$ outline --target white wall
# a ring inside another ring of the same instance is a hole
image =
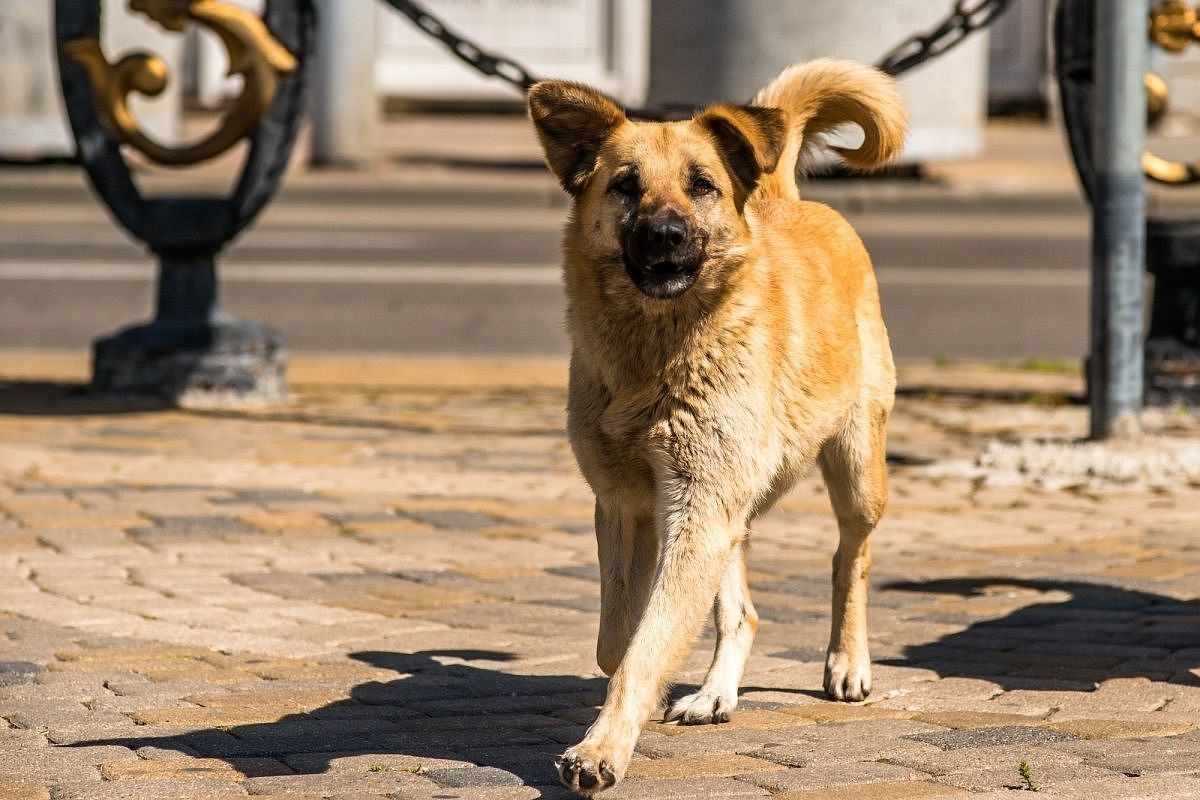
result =
[[[0,5],[0,74],[5,78],[0,83],[0,158],[25,159],[69,155],[75,151],[62,105],[53,30],[53,3],[48,0],[1,0]],[[165,143],[177,143],[181,130],[180,99],[182,79],[181,65],[182,37],[168,34],[144,17],[127,11],[122,3],[105,3],[102,43],[110,63],[132,49],[146,50],[163,58],[167,62],[171,79],[164,93],[152,99],[134,94],[131,105],[144,130]]]
[[[485,48],[513,58],[541,77],[569,78],[594,85],[628,103],[641,102],[645,89],[648,0],[428,0],[426,7],[462,36],[475,40]],[[475,100],[520,100],[520,94],[500,81],[484,77],[461,62],[384,2],[378,32],[378,85],[383,95],[416,99]]]

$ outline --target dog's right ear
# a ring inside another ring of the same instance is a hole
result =
[[[535,127],[549,166],[567,192],[573,195],[580,195],[595,167],[597,153],[606,137],[627,118],[622,110],[598,92],[581,84],[563,81],[542,81],[530,88],[528,95],[529,113]]]

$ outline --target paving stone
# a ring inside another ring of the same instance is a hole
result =
[[[270,534],[292,533],[333,533],[336,527],[323,517],[313,512],[301,511],[263,511],[243,512],[238,518],[246,524],[262,532]]]
[[[905,719],[915,717],[912,712],[876,708],[869,705],[859,705],[828,702],[810,705],[786,706],[780,708],[782,713],[811,720],[816,723],[845,722],[887,719]]]
[[[99,780],[99,773],[95,768],[100,764],[115,760],[133,759],[133,752],[125,747],[105,745],[87,747],[41,747],[6,751],[0,763],[0,780],[44,780],[51,781],[62,778]]]
[[[863,784],[851,784],[838,787],[827,787],[787,792],[776,796],[777,800],[923,800],[927,798],[945,798],[962,794],[959,788],[922,780],[905,780]]]
[[[738,748],[738,751],[786,765],[801,767],[821,761],[845,759],[845,753],[853,752],[857,760],[884,761],[898,761],[904,757],[913,761],[905,766],[918,766],[921,759],[938,757],[941,752],[936,746],[911,739],[910,734],[931,732],[936,728],[906,720],[875,720],[855,723],[818,725],[793,730],[793,736],[770,738],[764,735],[758,745]]]
[[[912,718],[917,721],[953,729],[967,729],[1015,726],[1020,727],[1038,726],[1045,723],[1042,718],[1030,715],[989,712],[954,711],[915,714]]]
[[[347,773],[303,774],[265,777],[247,778],[242,785],[250,795],[259,795],[276,793],[281,795],[308,794],[319,796],[326,796],[356,792],[388,796],[394,793],[437,790],[438,786],[427,778],[410,772],[381,770],[362,773]]]
[[[679,779],[703,777],[727,777],[749,774],[759,775],[780,770],[787,770],[785,766],[737,754],[725,754],[716,756],[696,756],[656,759],[637,759],[632,762],[626,774],[626,779]],[[759,785],[765,785],[757,781],[751,780]]]
[[[1098,797],[1107,800],[1191,800],[1200,795],[1200,777],[1161,776],[1132,779],[1123,775],[1109,778],[1062,781],[1053,787],[1052,796],[1064,800],[1093,800]]]
[[[47,786],[43,783],[31,781],[6,781],[0,780],[0,800],[50,800],[51,795]]]
[[[1076,763],[1068,763],[1052,759],[1047,761],[1042,753],[1035,753],[1024,759],[959,770],[940,776],[941,781],[974,792],[993,790],[1027,790],[1028,784],[1021,772],[1020,765],[1026,762],[1036,791],[1056,794],[1058,785],[1074,782],[1101,781],[1117,778],[1114,774],[1100,769]]]
[[[1073,719],[1062,721],[1054,721],[1048,724],[1050,728],[1078,737],[1090,739],[1127,739],[1172,736],[1192,730],[1200,726],[1200,720],[1193,722],[1180,722],[1158,721],[1143,719]]]
[[[212,500],[213,505],[218,505],[241,502],[265,505],[281,505],[301,503],[306,503],[323,499],[317,494],[300,490],[276,488],[268,489],[239,489],[233,492],[230,498],[217,498]]]
[[[1084,764],[1131,776],[1166,774],[1190,774],[1197,771],[1194,766],[1200,762],[1200,742],[1179,736],[1142,740],[1125,740],[1117,741],[1093,740],[1062,743],[1056,747],[1081,757]]]
[[[45,671],[45,667],[34,663],[22,661],[0,661],[0,687],[4,687],[33,682],[39,674]]]
[[[748,783],[728,778],[701,778],[699,779],[667,780],[628,780],[607,791],[601,796],[615,800],[630,800],[648,798],[654,798],[664,800],[709,800],[713,798],[768,797],[769,793],[765,790]]]
[[[438,509],[405,510],[405,515],[443,530],[453,530],[488,528],[495,525],[500,521],[497,517],[466,510],[450,508]]]
[[[809,740],[802,735],[803,727],[760,729],[728,730],[720,726],[688,726],[691,730],[681,735],[667,736],[655,730],[648,730],[641,735],[636,752],[655,758],[706,756],[732,752],[751,755],[780,763],[788,763],[775,758],[773,754]]]
[[[844,760],[840,762],[824,761],[816,762],[805,767],[769,772],[750,772],[740,775],[740,779],[768,789],[773,793],[832,788],[841,786],[904,781],[915,781],[928,778],[928,774],[909,768],[880,762]]]
[[[419,775],[433,769],[456,769],[467,768],[475,765],[460,759],[398,753],[394,752],[335,752],[297,753],[284,756],[285,764],[297,773],[304,774],[349,772],[354,773],[385,771],[392,772],[409,772]]]
[[[1026,744],[1035,745],[1068,740],[1077,737],[1071,733],[1040,727],[1016,726],[1001,726],[915,734],[904,737],[911,740],[932,744],[944,750]]]
[[[240,797],[248,794],[242,784],[212,779],[191,780],[158,780],[106,782],[90,784],[79,784],[70,782],[58,783],[54,786],[53,800],[192,800],[211,800],[218,798]]]
[[[129,535],[140,542],[150,545],[182,544],[208,540],[223,541],[255,534],[256,530],[235,517],[217,516],[167,516],[154,518],[154,527],[136,527],[136,523],[122,526],[129,528]]]
[[[493,767],[469,767],[465,768],[433,769],[422,772],[424,776],[444,788],[459,788],[522,785],[522,780],[512,773]]]
[[[280,762],[268,759],[235,759],[230,761],[214,759],[175,758],[171,759],[116,761],[100,765],[100,776],[107,781],[121,781],[155,779],[160,780],[215,780],[240,781],[247,777],[258,777],[268,775],[290,774],[290,770]]]
[[[298,688],[286,689],[276,689],[272,688],[243,691],[199,694],[189,695],[183,698],[186,702],[209,709],[238,709],[268,707],[284,713],[308,712],[330,704],[351,702],[347,693],[337,690],[303,689]]]
[[[574,800],[579,796],[558,787],[502,786],[491,786],[482,788],[462,787],[451,790],[440,788],[432,790],[422,790],[406,789],[389,796],[393,800],[469,800]],[[330,800],[344,800],[339,796]],[[348,796],[345,800],[358,800]]]

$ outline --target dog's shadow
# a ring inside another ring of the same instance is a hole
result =
[[[580,738],[604,695],[607,679],[560,675],[520,675],[503,672],[500,665],[516,659],[511,653],[484,650],[441,650],[406,653],[371,651],[350,654],[351,659],[400,674],[395,680],[363,682],[352,689],[349,697],[303,713],[288,714],[273,722],[201,729],[167,735],[73,741],[71,747],[114,745],[133,749],[152,747],[192,756],[223,760],[248,777],[328,773],[335,758],[378,755],[379,763],[362,759],[360,773],[412,772],[425,775],[446,789],[433,797],[457,798],[456,789],[530,785],[544,798],[574,797],[558,785],[554,761],[561,752]],[[388,763],[385,756],[409,756],[401,766]],[[440,760],[469,762],[475,767],[444,763]]]
[[[1157,593],[1075,580],[1017,579],[997,576],[912,582],[899,581],[882,584],[881,590],[967,597],[1004,594],[1006,589],[1059,595],[1051,599],[1037,601],[997,617],[975,621],[966,628],[934,641],[905,647],[902,658],[884,660],[878,663],[931,669],[943,677],[974,677],[994,682],[1004,689],[1086,690],[1110,678],[1133,677],[1200,687],[1200,599],[1181,600]],[[939,621],[958,622],[950,618]]]

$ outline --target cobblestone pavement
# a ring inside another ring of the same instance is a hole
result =
[[[295,364],[293,401],[276,409],[191,412],[105,405],[81,395],[69,369],[5,355],[0,382],[0,799],[94,800],[260,796],[322,798],[558,798],[552,759],[590,723],[606,686],[593,661],[598,596],[589,493],[577,474],[563,431],[563,363],[314,360]],[[871,624],[875,693],[862,705],[828,703],[820,692],[834,526],[818,476],[806,478],[754,532],[751,582],[763,620],[734,722],[690,729],[651,722],[618,798],[772,797],[871,800],[1012,796],[1025,789],[1060,798],[1196,798],[1200,785],[1200,487],[1077,487],[1052,491],[937,473],[929,467],[974,454],[993,436],[1068,436],[1083,430],[1083,409],[1055,403],[1067,377],[925,369],[909,374],[908,386],[941,381],[937,391],[906,392],[894,417],[892,507],[876,535]],[[679,675],[684,686],[698,682],[711,650],[706,637]],[[1169,436],[1196,431],[1193,420],[1160,419]]]

